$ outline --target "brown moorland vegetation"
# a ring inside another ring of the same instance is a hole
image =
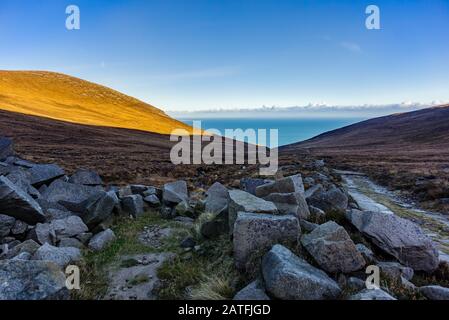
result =
[[[281,151],[284,157],[295,157],[295,154],[307,152],[314,156],[324,158],[334,167],[350,170],[358,170],[366,173],[382,184],[402,191],[420,201],[423,206],[449,212],[449,207],[447,203],[449,196],[449,105],[398,114],[372,119],[339,129],[325,133],[309,140],[283,147]]]
[[[107,183],[124,184],[145,184],[159,186],[165,182],[183,178],[196,187],[208,187],[218,180],[229,185],[244,176],[257,175],[257,166],[225,165],[173,165],[170,159],[170,150],[174,142],[170,141],[169,136],[142,131],[126,129],[83,125],[54,120],[0,110],[0,136],[6,136],[12,138],[14,142],[14,148],[18,155],[28,160],[40,163],[55,163],[62,166],[70,174],[80,168],[87,168],[95,170],[102,176]]]

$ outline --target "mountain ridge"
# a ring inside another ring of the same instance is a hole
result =
[[[140,130],[154,133],[169,134],[175,129],[183,129],[191,131],[191,127],[170,117],[161,110],[151,105],[102,85],[60,73],[45,71],[10,71],[0,70],[0,109],[2,110],[79,124]]]
[[[311,139],[297,143],[281,147],[280,152],[281,156],[288,159],[295,158],[298,154],[303,153],[324,159],[333,167],[339,169],[364,172],[380,184],[395,190],[400,190],[407,195],[419,201],[422,207],[443,212],[449,212],[449,206],[446,201],[449,197],[449,105],[434,107],[406,113],[395,114],[363,121],[352,125],[324,133]]]
[[[441,143],[449,143],[447,136],[449,132],[449,105],[442,105],[424,109],[402,113],[397,113],[385,116],[370,119],[327,132],[307,140],[291,144],[283,147],[286,150],[297,147],[314,148],[339,148],[343,146],[348,148],[374,146],[382,146],[400,143],[404,144],[411,143],[433,143],[438,139],[442,139]],[[375,134],[369,130],[376,131]],[[412,121],[414,125],[409,125]]]

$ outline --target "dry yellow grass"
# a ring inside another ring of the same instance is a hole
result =
[[[185,129],[191,132],[191,127],[168,116],[160,109],[106,87],[63,74],[39,71],[0,71],[0,109],[58,120],[87,125],[134,129],[163,134],[169,134],[175,129]]]

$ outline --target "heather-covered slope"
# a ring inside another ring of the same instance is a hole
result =
[[[416,145],[441,147],[449,145],[449,105],[431,108],[412,112],[396,114],[372,119],[332,131],[323,134],[309,140],[288,146],[284,149],[289,149],[297,147],[316,149],[328,149],[345,150],[357,148],[359,150],[364,150],[379,147],[404,147],[411,150],[416,149]]]
[[[435,208],[444,212],[449,212],[449,107],[448,105],[406,113],[398,114],[372,119],[339,129],[325,133],[309,140],[283,147],[281,151],[281,156],[289,158],[301,152],[306,152],[318,157],[326,158],[334,167],[351,170],[359,170],[365,172],[382,184],[396,189],[400,189],[421,201],[424,206]]]

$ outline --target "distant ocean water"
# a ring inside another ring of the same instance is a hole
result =
[[[195,121],[201,121],[201,125],[202,129],[217,129],[221,131],[224,136],[226,129],[267,129],[267,137],[269,129],[278,129],[278,139],[279,146],[281,146],[309,139],[322,133],[336,129],[365,120],[367,118],[360,118],[314,119],[287,119],[283,118],[273,119],[259,119],[255,118],[251,119],[239,118],[241,119],[227,118],[199,118]],[[187,124],[192,125],[193,120],[189,119],[179,119]]]

